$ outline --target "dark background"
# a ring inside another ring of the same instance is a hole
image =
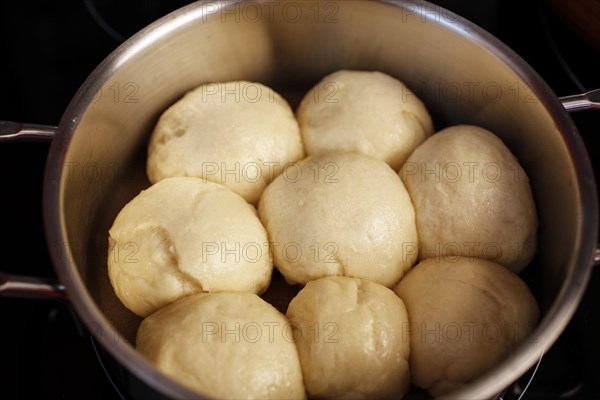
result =
[[[113,0],[42,2],[25,0],[18,2],[0,2],[0,120],[8,120],[56,125],[75,92],[89,74],[120,42],[151,22],[189,2],[185,1],[137,1],[120,2]],[[40,300],[0,298],[0,397],[8,399],[42,398],[47,399],[120,399],[97,360],[89,338],[78,334],[67,306]],[[559,96],[578,93],[585,89],[600,88],[600,54],[572,32],[544,1],[486,1],[440,0],[436,2],[476,23],[494,34],[531,64]],[[41,194],[44,164],[49,145],[42,143],[13,143],[0,145],[0,213],[2,219],[0,243],[0,270],[12,273],[53,277],[54,273],[48,257],[42,225]],[[599,388],[597,359],[600,354],[596,338],[600,332],[599,315],[595,307],[599,305],[600,273],[594,271],[590,286],[579,310],[560,340],[546,355],[524,399],[595,398]],[[598,140],[600,133],[600,111],[579,113],[573,115],[590,153],[597,176],[600,159]],[[527,376],[511,390],[518,393],[528,380]],[[110,27],[103,27],[94,13],[98,14]],[[509,392],[505,398],[517,397]]]

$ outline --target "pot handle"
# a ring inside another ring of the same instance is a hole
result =
[[[23,141],[48,141],[52,139],[57,128],[53,126],[32,124],[27,124],[9,121],[0,121],[0,143]]]
[[[56,281],[50,279],[30,277],[7,274],[0,271],[0,296],[30,297],[41,298],[45,298],[57,300],[67,300],[67,294],[64,286]],[[6,121],[0,121],[0,143],[4,143],[22,141],[48,141],[52,139],[56,130],[56,127],[44,125],[28,124]]]
[[[0,296],[28,297],[39,298],[44,298],[64,301],[68,300],[67,294],[64,285],[50,279],[27,277],[25,276],[11,275],[0,272]]]
[[[596,89],[590,91],[586,93],[562,97],[559,98],[563,105],[566,111],[571,112],[583,110],[596,109],[600,109],[600,89]]]
[[[582,94],[560,97],[559,99],[562,103],[566,111],[569,112],[594,109],[600,109],[600,89],[595,89]],[[599,243],[594,253],[593,262],[593,266],[600,266],[600,245]]]

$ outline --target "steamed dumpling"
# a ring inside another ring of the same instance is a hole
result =
[[[414,210],[407,191],[396,173],[383,161],[356,153],[339,153],[320,156],[311,156],[285,171],[266,189],[259,204],[259,215],[268,233],[273,249],[275,264],[288,282],[304,284],[311,280],[327,276],[337,275],[367,279],[388,287],[394,285],[413,264],[416,259],[418,246]]]
[[[147,171],[150,182],[154,183],[169,177],[189,176],[224,184],[251,203],[256,203],[267,184],[280,173],[286,164],[303,158],[304,152],[297,122],[289,105],[279,94],[262,84],[244,81],[205,84],[189,92],[162,114],[150,139],[148,152]]]
[[[507,357],[533,331],[539,316],[538,306],[527,286],[519,277],[502,266],[487,260],[472,258],[457,258],[452,261],[429,258],[416,265],[400,282],[394,290],[407,307],[410,323],[410,337],[411,343],[410,366],[412,383],[426,390],[436,397],[456,389],[477,378]]]
[[[296,329],[296,342],[308,393],[315,398],[326,399],[400,399],[407,392],[410,380],[408,362],[410,347],[408,317],[404,303],[390,289],[375,283],[360,279],[343,277],[325,277],[308,283],[290,303],[286,315]]]
[[[335,152],[357,152],[383,160],[395,170],[399,169],[413,150],[434,132],[431,117],[421,100],[400,81],[381,72],[373,71],[356,71],[342,70],[326,76],[306,94],[296,113],[307,153],[311,155],[320,155]]]
[[[245,291],[259,293],[265,291],[270,282],[272,271],[267,235],[257,216],[254,208],[225,186],[195,178],[170,178],[161,181],[142,192],[121,210],[109,232],[108,274],[117,296],[128,309],[140,316],[146,316],[163,306],[185,296],[202,291]]]
[[[536,250],[537,214],[528,177],[516,158],[497,136],[481,127],[460,125],[444,129],[434,135],[417,148],[404,165],[400,173],[414,204],[420,244],[420,258],[465,256],[489,259],[503,265],[518,274],[532,259]]]
[[[136,348],[161,371],[176,381],[209,398],[222,399],[305,399],[305,392],[297,350],[293,338],[291,326],[282,314],[254,293],[229,293],[194,294],[167,306],[146,318],[139,327],[136,340]]]

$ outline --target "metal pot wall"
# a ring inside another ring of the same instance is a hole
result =
[[[44,193],[44,212],[48,245],[61,285],[4,276],[0,292],[39,294],[42,288],[47,294],[62,297],[65,289],[84,326],[89,329],[103,348],[140,382],[165,397],[192,398],[197,396],[159,373],[136,352],[132,345],[140,319],[125,309],[113,293],[106,273],[107,231],[121,207],[149,184],[145,176],[146,141],[159,115],[182,94],[203,82],[245,79],[264,82],[295,103],[318,79],[337,69],[381,70],[402,80],[427,104],[438,129],[461,122],[480,125],[498,134],[520,160],[531,180],[540,220],[538,255],[523,275],[538,300],[544,315],[531,337],[498,366],[450,397],[480,399],[493,397],[533,366],[565,328],[583,294],[597,250],[598,208],[594,178],[587,154],[575,127],[564,108],[579,109],[598,107],[597,92],[559,100],[538,75],[516,54],[483,30],[446,10],[422,1],[280,1],[276,2],[198,2],[170,14],[135,35],[112,53],[89,77],[70,103],[55,133],[43,127],[25,127],[14,124],[0,124],[1,140],[54,136],[47,163]],[[125,258],[130,249],[118,249]]]

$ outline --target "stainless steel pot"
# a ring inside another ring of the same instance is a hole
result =
[[[475,399],[492,398],[534,365],[559,336],[573,314],[584,291],[595,257],[597,262],[598,205],[594,178],[588,157],[576,128],[565,110],[599,107],[597,92],[560,100],[525,62],[491,35],[452,13],[423,1],[285,1],[268,2],[199,2],[183,8],[155,22],[124,43],[97,67],[73,98],[55,132],[46,167],[44,194],[44,211],[47,239],[62,286],[3,275],[0,286],[2,292],[39,294],[40,288],[50,295],[62,297],[65,289],[81,320],[113,358],[150,387],[168,397],[191,398],[198,397],[156,371],[131,346],[140,319],[124,309],[112,291],[106,274],[107,231],[120,208],[149,183],[145,176],[146,141],[160,113],[186,91],[204,82],[243,79],[265,82],[294,102],[323,75],[339,69],[381,70],[404,81],[425,101],[439,128],[456,123],[477,124],[496,132],[520,159],[531,180],[540,218],[538,256],[524,273],[542,308],[543,318],[531,337],[494,369],[450,397]],[[50,129],[1,123],[2,141],[53,136]],[[115,257],[130,257],[135,248],[116,248]]]

